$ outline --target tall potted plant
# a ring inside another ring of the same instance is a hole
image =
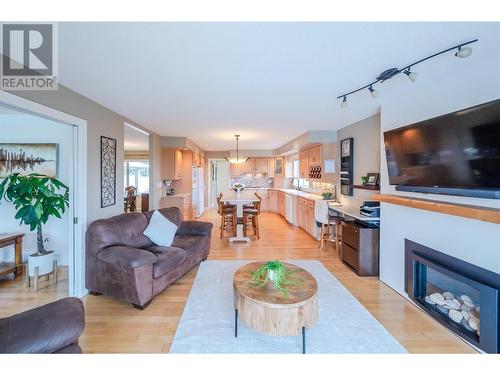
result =
[[[69,205],[69,188],[59,180],[45,175],[35,173],[24,175],[17,173],[12,173],[3,180],[0,184],[0,201],[4,199],[14,204],[16,211],[15,218],[20,220],[20,224],[24,224],[29,226],[30,231],[37,231],[37,249],[36,253],[32,254],[29,259],[29,272],[30,276],[34,276],[33,271],[35,267],[39,267],[40,275],[52,272],[52,266],[54,256],[53,251],[49,251],[44,248],[44,240],[42,226],[47,223],[50,217],[60,218]]]

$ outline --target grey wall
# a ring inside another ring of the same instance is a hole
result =
[[[361,185],[361,176],[366,176],[367,173],[372,172],[380,173],[380,113],[338,130],[338,138],[339,142],[343,139],[352,137],[354,140],[354,160],[353,162],[354,170],[353,180],[355,184]],[[370,200],[370,196],[375,192],[371,191],[354,189],[354,196],[345,196],[340,194],[340,185],[338,185],[338,198],[345,204],[351,206],[359,206],[363,200]]]
[[[144,127],[69,89],[59,85],[59,89],[55,91],[14,91],[10,93],[75,116],[87,121],[87,148],[86,152],[87,162],[87,222],[89,223],[97,219],[111,216],[123,213],[123,166],[124,122],[144,129]],[[117,140],[117,163],[116,204],[110,207],[100,208],[100,136],[106,136]]]

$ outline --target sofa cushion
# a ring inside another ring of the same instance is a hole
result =
[[[155,245],[160,246],[171,246],[173,240],[178,228],[175,224],[166,217],[157,211],[154,212],[152,216],[147,227],[144,232],[144,235],[148,237]]]
[[[104,262],[123,267],[136,268],[152,264],[158,261],[157,256],[148,251],[126,246],[112,246],[100,251],[97,255],[97,259]]]
[[[153,278],[158,278],[171,271],[174,269],[186,259],[186,253],[182,248],[172,247],[154,246],[146,249],[157,256],[158,260],[153,267]]]
[[[206,237],[201,236],[181,235],[176,235],[172,244],[174,246],[185,250],[189,252],[199,252],[205,247],[206,243]]]
[[[139,212],[133,212],[95,221],[89,225],[87,232],[88,239],[93,246],[87,246],[87,252],[94,254],[105,248],[113,246],[126,246],[136,248],[142,248],[154,245],[143,233],[148,224],[145,215]]]

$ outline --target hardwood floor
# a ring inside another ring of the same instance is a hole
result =
[[[215,223],[209,259],[253,259],[257,260],[280,259],[318,259],[329,269],[391,334],[411,353],[475,353],[476,351],[376,278],[359,278],[340,262],[331,243],[322,250],[318,249],[318,243],[302,230],[291,226],[277,214],[269,213],[262,213],[260,221],[261,229],[261,240],[249,243],[229,244],[227,240],[219,240],[218,231],[218,218],[215,211],[209,211],[202,219]],[[152,301],[148,308],[142,311],[133,308],[130,304],[105,296],[85,296],[83,299],[86,311],[86,327],[80,342],[85,353],[145,353],[168,352],[190,291],[197,269],[193,269]],[[0,317],[7,316],[48,302],[63,297],[67,291],[67,283],[62,283],[56,287],[50,285],[37,293],[27,290],[20,280],[14,281],[0,281]]]

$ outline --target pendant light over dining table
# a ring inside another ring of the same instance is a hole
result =
[[[225,159],[231,163],[234,164],[240,164],[246,162],[248,159],[248,157],[243,157],[239,155],[239,139],[240,135],[235,135],[236,141],[236,156],[226,156]]]

